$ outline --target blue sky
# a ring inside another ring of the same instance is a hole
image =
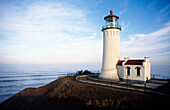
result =
[[[110,10],[112,9],[115,15],[119,16],[119,23],[122,27],[121,36],[121,58],[127,57],[134,58],[150,57],[152,64],[159,65],[170,65],[170,2],[167,0],[0,0],[0,63],[13,64],[84,64],[101,64],[102,58],[102,33],[101,29],[104,24],[104,17],[108,15]]]

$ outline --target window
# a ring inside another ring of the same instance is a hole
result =
[[[105,20],[108,22],[113,22],[113,17],[110,17]]]
[[[135,68],[137,72],[137,76],[140,76],[140,69],[142,68],[139,67],[137,67]]]
[[[126,67],[127,69],[127,76],[130,76],[130,70],[131,68],[130,67]]]

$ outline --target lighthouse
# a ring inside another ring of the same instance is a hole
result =
[[[113,11],[111,10],[109,15],[105,17],[104,16],[105,24],[102,28],[103,36],[103,55],[102,66],[101,73],[99,77],[101,78],[108,79],[112,79],[119,80],[118,72],[117,68],[117,64],[120,59],[120,35],[121,27],[118,23],[118,21],[119,17],[113,14]]]

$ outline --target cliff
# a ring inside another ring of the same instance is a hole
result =
[[[145,93],[134,91],[119,89],[107,87],[95,85],[83,83],[78,82],[73,79],[73,77],[65,77],[58,79],[44,86],[37,88],[27,88],[18,93],[7,100],[0,104],[0,110],[51,110],[55,109],[60,110],[68,110],[75,109],[73,110],[80,109],[78,110],[97,109],[120,109],[124,110],[129,109],[133,110],[134,109],[163,109],[168,108],[169,102],[169,96],[164,96],[152,94]]]

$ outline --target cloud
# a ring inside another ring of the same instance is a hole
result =
[[[170,55],[170,52],[163,52],[161,53],[154,54],[151,56],[156,56],[159,55],[157,56],[164,55]]]
[[[102,0],[97,0],[96,2],[96,6],[100,6],[98,5],[100,4],[104,1]]]
[[[157,13],[157,17],[156,18],[157,22],[159,22],[159,23],[163,21],[163,19],[169,18],[170,10],[170,4],[168,4]]]
[[[130,24],[129,22],[126,23],[125,21],[121,21],[120,23],[122,31],[126,29]]]
[[[165,55],[169,55],[169,51],[170,45],[169,43],[170,39],[170,27],[169,22],[165,24],[165,27],[153,32],[146,34],[144,33],[140,34],[138,33],[134,35],[130,36],[128,40],[121,42],[121,52],[123,55],[122,57],[126,56],[131,57],[143,57],[147,56],[152,57],[158,56],[157,57],[159,60],[159,56]],[[170,59],[170,56],[168,56],[169,57]]]
[[[127,12],[128,8],[128,1],[126,0],[124,0],[120,2],[121,4],[121,8],[120,6],[121,9],[119,13],[119,17],[120,16],[125,13]]]
[[[145,34],[140,34],[138,33],[133,36],[137,37],[141,37],[140,38],[145,36]]]
[[[51,1],[52,2],[39,1],[35,1],[37,2],[23,3],[22,2],[17,5],[13,4],[6,4],[8,8],[3,8],[0,14],[2,17],[0,23],[0,35],[4,35],[5,37],[3,40],[0,36],[0,62],[3,63],[62,63],[74,63],[93,62],[100,61],[101,45],[101,40],[96,38],[97,34],[90,25],[87,21],[88,10],[86,10],[82,7],[83,8],[77,8],[65,2]]]
[[[78,32],[88,28],[84,25],[86,22],[85,15],[87,14],[81,10],[75,9],[67,4],[59,3],[58,2],[52,3],[37,2],[29,5],[25,5],[25,9],[23,12],[23,8],[19,7],[16,8],[10,7],[12,11],[13,12],[9,12],[9,10],[4,10],[4,13],[9,13],[4,18],[3,22],[1,22],[3,27],[2,28],[12,31],[17,32],[21,32],[27,31],[25,32],[32,31],[56,31],[56,30],[60,31],[66,28],[70,30],[68,31],[74,31]],[[5,18],[9,17],[8,18],[6,21]],[[84,26],[84,27],[82,26],[83,24]],[[19,11],[20,13],[17,12]]]

